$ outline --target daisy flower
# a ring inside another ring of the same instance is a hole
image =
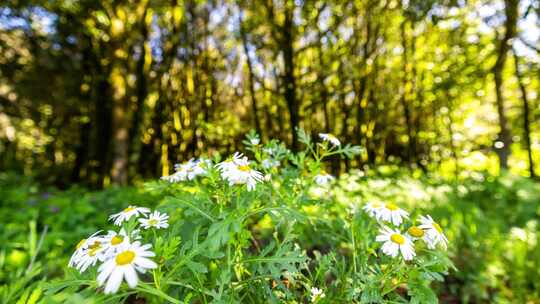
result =
[[[230,185],[241,184],[245,184],[248,191],[252,191],[255,187],[257,182],[261,182],[263,179],[263,175],[258,171],[251,168],[247,157],[238,158],[236,153],[231,164],[223,165],[217,168],[221,170],[222,178],[228,181]]]
[[[383,206],[383,204],[379,202],[368,202],[362,209],[371,217],[377,217],[377,215],[379,212],[379,211]]]
[[[341,143],[334,135],[327,133],[319,133],[319,137],[324,141],[329,142],[334,146],[340,146],[341,144]]]
[[[322,171],[322,172],[314,177],[315,183],[322,186],[323,185],[325,185],[329,183],[335,179],[332,175],[329,174],[324,171]]]
[[[392,203],[386,203],[380,208],[379,208],[376,214],[376,218],[383,221],[392,222],[394,225],[399,226],[402,222],[404,218],[408,218],[408,212],[405,211],[401,209],[396,205]]]
[[[93,234],[87,238],[80,240],[76,247],[75,251],[72,256],[69,263],[70,268],[73,265],[72,260],[74,260],[76,256],[82,255],[84,251],[87,250],[91,243],[92,245],[95,240],[97,240],[101,239],[101,236],[97,235],[102,231],[98,231]]]
[[[109,217],[109,220],[114,220],[114,224],[118,226],[122,224],[122,222],[127,221],[133,216],[137,216],[149,213],[150,209],[142,207],[132,206],[130,205],[122,211],[118,213],[114,214]]]
[[[89,250],[93,250],[93,254],[98,252],[97,248],[98,248],[104,237],[97,235],[102,231],[97,231],[89,237],[80,241],[76,246],[76,250],[72,255],[68,264],[69,267],[76,267],[78,270],[82,258],[88,254]],[[86,270],[86,266],[83,271]]]
[[[395,258],[401,253],[404,260],[412,260],[415,255],[415,253],[412,241],[405,235],[401,234],[401,232],[397,229],[393,230],[386,226],[380,230],[380,234],[376,238],[376,242],[383,242],[382,249],[383,253],[390,256]]]
[[[199,175],[204,174],[206,173],[206,169],[204,168],[205,164],[205,161],[201,160],[190,159],[187,163],[175,165],[175,170],[176,168],[177,172],[181,172],[185,175],[185,179],[189,180],[193,180],[194,179]]]
[[[235,153],[232,157],[231,157],[219,163],[215,166],[221,174],[224,179],[227,179],[229,174],[234,170],[236,166],[235,163],[244,157],[242,153],[236,152]]]
[[[190,159],[189,161],[182,164],[175,164],[174,168],[176,172],[168,176],[162,176],[161,179],[167,181],[171,183],[176,183],[188,180],[193,180],[198,176],[207,173],[207,168],[211,167],[211,160],[202,158],[200,159]]]
[[[119,248],[126,244],[130,244],[130,237],[123,228],[118,233],[114,231],[109,231],[107,235],[104,237],[105,255],[110,256],[116,254]],[[137,236],[135,230],[133,234],[135,235],[134,239],[140,238],[140,236]]]
[[[101,265],[98,270],[99,274],[97,278],[98,284],[100,287],[106,282],[104,293],[108,294],[117,292],[123,280],[125,279],[129,287],[134,288],[137,286],[138,282],[137,272],[143,273],[147,270],[157,268],[157,264],[148,258],[150,257],[154,257],[155,253],[148,250],[151,248],[151,244],[142,245],[137,241],[131,244],[128,243],[121,246],[116,254]]]
[[[141,225],[144,229],[148,229],[153,227],[157,229],[166,228],[169,226],[168,221],[169,216],[165,213],[161,213],[158,211],[154,211],[153,213],[148,216],[148,218],[140,218],[139,221]]]
[[[412,226],[407,229],[406,235],[413,241],[419,240],[423,240],[428,246],[429,249],[430,247],[432,242],[427,236],[427,235],[424,230],[420,228],[417,226]]]
[[[418,227],[424,230],[430,242],[428,242],[428,248],[433,249],[439,244],[446,250],[448,241],[448,240],[444,234],[440,225],[433,220],[428,214],[427,216],[421,216],[420,219],[421,225]]]
[[[85,272],[88,268],[95,265],[99,261],[104,261],[106,257],[105,252],[106,248],[104,244],[104,239],[100,237],[94,237],[87,244],[87,248],[79,253],[77,256],[73,256],[69,266],[77,269],[81,273]]]
[[[321,299],[325,298],[325,294],[322,289],[320,289],[316,287],[312,287],[310,290],[311,298],[311,302],[315,303],[316,302]]]

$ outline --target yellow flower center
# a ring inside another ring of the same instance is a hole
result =
[[[101,248],[101,244],[98,240],[91,245],[89,247],[90,251],[89,249],[88,255],[92,257],[96,255],[98,250]]]
[[[238,169],[241,171],[247,172],[251,170],[250,169],[249,165],[242,165],[238,166]]]
[[[405,239],[402,235],[398,234],[392,234],[390,238],[391,240],[392,241],[397,244],[402,245],[405,243]]]
[[[115,246],[123,242],[123,237],[116,235],[115,236],[111,238],[111,243],[114,247]]]
[[[88,247],[91,249],[95,249],[100,247],[101,245],[102,244],[98,241],[96,241],[91,245]]]
[[[128,207],[123,210],[124,214],[125,213],[135,210],[135,208],[131,206]]]
[[[388,203],[384,206],[387,206],[385,207],[391,211],[394,211],[399,210],[399,207],[396,205],[392,203]]]
[[[86,239],[82,239],[76,246],[76,249],[78,249],[85,243]]]
[[[408,229],[408,233],[412,236],[418,238],[420,238],[424,236],[424,231],[421,229],[415,226],[413,226]]]
[[[156,226],[158,224],[158,220],[154,219],[150,219],[148,222],[149,225],[152,226]]]
[[[440,233],[441,233],[442,235],[443,231],[439,224],[438,223],[434,223],[432,224],[435,229]]]
[[[115,259],[117,265],[126,265],[132,263],[135,257],[135,253],[133,251],[129,250],[127,250],[117,255]]]

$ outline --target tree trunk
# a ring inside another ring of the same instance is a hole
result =
[[[128,180],[128,174],[127,170],[128,166],[129,132],[128,102],[127,91],[128,87],[125,77],[127,71],[125,69],[125,61],[126,51],[121,47],[125,43],[125,38],[123,34],[123,27],[112,28],[111,35],[111,52],[112,50],[111,74],[109,80],[112,86],[112,138],[113,154],[111,174],[111,180],[114,185],[126,185]],[[116,17],[111,24],[119,23],[123,23],[126,21]]]
[[[255,97],[254,78],[253,69],[251,59],[249,55],[248,42],[246,31],[243,22],[242,17],[242,13],[240,13],[239,16],[240,31],[243,47],[244,52],[246,57],[246,61],[248,69],[248,75],[249,85],[248,83],[249,88],[252,106],[253,118],[254,125],[258,134],[262,137],[263,136],[262,131],[260,120],[258,112],[256,96]]]
[[[108,80],[110,73],[110,68],[101,64],[99,59],[105,56],[103,51],[95,61],[96,70],[93,79],[97,84],[93,94],[95,105],[94,129],[92,134],[91,159],[96,162],[95,168],[96,176],[95,183],[96,187],[100,188],[104,186],[104,182],[109,173],[110,167],[110,151],[112,128],[111,124],[112,120],[112,114],[110,94],[111,88],[110,84]],[[101,44],[97,48],[102,49],[106,48]]]
[[[535,171],[532,150],[530,134],[530,122],[529,118],[530,114],[529,103],[526,88],[523,82],[521,73],[519,69],[519,58],[513,50],[514,57],[515,69],[516,76],[521,93],[522,99],[523,115],[522,113],[523,121],[524,137],[526,146],[529,164],[529,172],[531,178],[535,178]]]
[[[502,74],[510,47],[509,42],[516,34],[516,28],[518,16],[518,8],[519,0],[505,0],[505,13],[506,17],[505,26],[505,32],[503,38],[498,41],[498,56],[495,64],[492,69],[495,83],[496,103],[499,120],[500,129],[497,141],[494,145],[499,159],[500,169],[503,170],[508,168],[508,159],[510,155],[511,136],[508,124],[502,89],[503,85],[503,78]],[[502,146],[499,146],[498,142],[502,143]]]
[[[299,125],[299,105],[296,96],[296,79],[294,73],[295,68],[294,55],[294,40],[293,8],[287,8],[285,12],[285,21],[282,29],[283,41],[282,45],[283,49],[284,71],[285,98],[289,113],[290,126],[292,134],[292,141],[291,146],[293,151],[298,151],[298,142],[297,129]]]
[[[406,131],[408,139],[407,144],[406,157],[409,164],[413,162],[414,154],[413,156],[414,150],[413,133],[412,129],[411,112],[409,105],[408,97],[409,89],[409,83],[408,76],[409,72],[408,65],[409,65],[408,60],[407,42],[406,33],[406,25],[407,21],[403,21],[401,25],[401,30],[403,54],[403,91],[400,99],[403,107],[406,127]]]
[[[141,146],[142,145],[140,136],[141,124],[145,108],[145,101],[148,94],[147,75],[147,71],[146,67],[151,63],[146,61],[146,59],[149,54],[149,46],[147,42],[148,38],[148,27],[146,22],[147,18],[147,8],[145,7],[141,18],[140,27],[141,36],[140,39],[140,57],[136,64],[136,95],[137,101],[131,121],[131,126],[129,132],[129,141],[130,139],[129,151],[130,177],[137,175],[137,164],[140,158]]]

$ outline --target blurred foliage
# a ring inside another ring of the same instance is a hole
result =
[[[276,138],[291,144],[294,150],[298,141],[294,128],[302,126],[308,133],[331,132],[346,142],[364,147],[363,153],[350,161],[335,161],[333,171],[391,163],[406,165],[426,171],[442,169],[450,177],[472,166],[496,174],[498,170],[497,152],[509,152],[509,168],[514,174],[529,175],[530,159],[540,164],[538,122],[539,110],[538,1],[493,0],[347,1],[303,1],[281,0],[255,2],[247,1],[30,1],[8,0],[0,4],[0,167],[39,177],[41,182],[66,187],[74,182],[93,187],[139,181],[171,172],[173,163],[196,156],[202,151],[228,153],[238,148],[244,133],[253,128],[265,139]],[[506,117],[509,134],[503,134],[502,116]]]

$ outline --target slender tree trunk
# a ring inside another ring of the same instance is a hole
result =
[[[421,116],[417,115],[423,103],[423,96],[421,90],[421,85],[418,85],[416,62],[415,58],[416,54],[416,36],[413,22],[411,22],[411,35],[410,48],[411,52],[410,59],[411,65],[410,94],[410,100],[416,101],[411,104],[410,118],[411,122],[410,142],[412,153],[412,161],[426,173],[426,167],[421,163],[418,134],[421,127]]]
[[[529,164],[529,169],[530,177],[533,178],[536,176],[532,152],[531,140],[530,135],[530,122],[529,118],[530,114],[529,103],[526,88],[523,82],[521,73],[519,67],[519,58],[513,49],[516,76],[521,93],[522,99],[523,115],[522,113],[523,121],[524,136],[528,158]]]
[[[249,54],[248,41],[246,31],[243,22],[242,18],[242,14],[240,12],[239,17],[240,31],[243,47],[244,52],[246,57],[246,61],[248,69],[248,77],[249,85],[248,83],[249,88],[252,106],[253,120],[257,133],[262,137],[263,136],[262,131],[258,110],[256,97],[255,93],[254,82],[254,74],[251,59]]]
[[[113,113],[112,118],[113,156],[111,174],[111,180],[114,185],[126,185],[128,181],[128,169],[129,129],[128,102],[127,91],[128,87],[125,77],[126,73],[125,66],[125,50],[121,48],[125,41],[125,36],[123,32],[123,27],[112,28],[111,35],[111,46],[112,56],[110,82],[112,85],[112,109]],[[123,23],[126,21],[114,16],[117,20],[113,20],[112,24],[119,23]]]
[[[291,146],[293,151],[298,151],[298,144],[297,129],[299,125],[300,118],[299,113],[299,106],[296,95],[296,79],[294,73],[295,68],[294,53],[294,39],[293,8],[287,8],[285,12],[285,19],[282,34],[283,39],[282,48],[283,46],[284,74],[285,98],[289,113],[290,126],[292,134],[292,142]]]
[[[331,133],[330,121],[328,109],[328,99],[329,93],[325,83],[326,77],[327,77],[326,72],[326,66],[324,58],[323,48],[322,41],[322,34],[320,30],[318,32],[318,42],[317,44],[318,48],[319,66],[320,72],[318,76],[319,91],[319,95],[322,105],[324,120],[325,126],[324,124],[324,129],[326,133]]]
[[[356,139],[356,143],[361,146],[363,145],[364,134],[362,134],[362,127],[365,123],[365,112],[364,99],[367,86],[368,76],[366,72],[366,66],[367,60],[370,55],[370,46],[372,35],[372,21],[371,14],[368,10],[372,7],[369,5],[366,9],[365,15],[366,15],[365,37],[365,41],[362,46],[362,57],[360,61],[362,71],[357,86],[355,81],[353,84],[357,102],[356,111],[356,120],[354,128],[354,135]],[[362,165],[362,155],[358,155],[357,160],[359,165]]]
[[[148,37],[147,12],[147,8],[145,7],[141,18],[140,27],[141,36],[140,41],[140,57],[136,64],[136,73],[137,77],[136,88],[136,94],[137,102],[134,111],[129,132],[129,138],[130,142],[128,155],[129,157],[130,168],[134,168],[130,172],[130,176],[134,176],[137,174],[136,170],[140,155],[142,142],[141,141],[140,134],[142,119],[145,108],[145,103],[148,93],[147,77],[146,76],[147,72],[147,67],[151,62],[147,62],[147,58],[150,54],[149,52]]]
[[[411,111],[409,105],[408,95],[409,93],[409,82],[408,77],[409,71],[408,52],[407,45],[406,26],[407,22],[403,21],[401,25],[402,46],[403,50],[403,91],[401,97],[401,103],[404,111],[404,115],[408,140],[407,145],[406,155],[407,161],[411,164],[413,160],[414,147],[412,130]]]
[[[492,69],[495,83],[496,103],[499,120],[500,129],[497,141],[502,143],[501,147],[496,142],[495,148],[499,158],[500,169],[503,170],[508,168],[508,159],[510,155],[511,136],[504,102],[504,98],[502,89],[503,85],[503,77],[502,73],[504,68],[510,46],[509,42],[516,34],[516,29],[517,25],[519,0],[505,0],[505,13],[506,17],[505,26],[505,32],[503,38],[498,41],[498,56],[495,64]]]
[[[125,95],[121,92],[126,88],[119,88],[119,86],[125,86],[125,82],[114,81],[113,104],[113,121],[112,125],[113,135],[113,157],[111,175],[112,183],[118,185],[126,185],[128,180],[127,171],[128,155],[129,139],[128,114]],[[117,68],[113,68],[112,76],[118,80],[121,76],[121,72]]]
[[[109,66],[104,66],[100,63],[100,59],[104,57],[106,52],[104,50],[95,61],[96,70],[93,78],[97,85],[93,94],[93,98],[95,103],[95,115],[94,120],[95,122],[92,137],[93,138],[91,148],[91,159],[95,160],[96,166],[95,170],[96,174],[95,184],[99,188],[103,187],[105,179],[108,175],[110,170],[110,152],[112,128],[111,87],[108,80],[111,72]],[[105,49],[104,45],[100,44],[97,49]]]
[[[91,145],[91,131],[93,127],[92,120],[87,120],[89,121],[80,124],[79,129],[79,141],[76,146],[75,151],[75,158],[70,180],[76,183],[82,181],[88,182],[89,168],[88,169],[89,162],[88,162],[90,153],[89,145]],[[87,77],[87,75],[92,75],[93,67],[93,55],[90,41],[83,40],[84,46],[82,54],[83,58],[82,63],[82,67],[83,77]],[[92,94],[91,90],[87,90],[81,93],[81,99],[89,104],[89,112],[92,112]],[[81,84],[85,81],[81,78]]]

